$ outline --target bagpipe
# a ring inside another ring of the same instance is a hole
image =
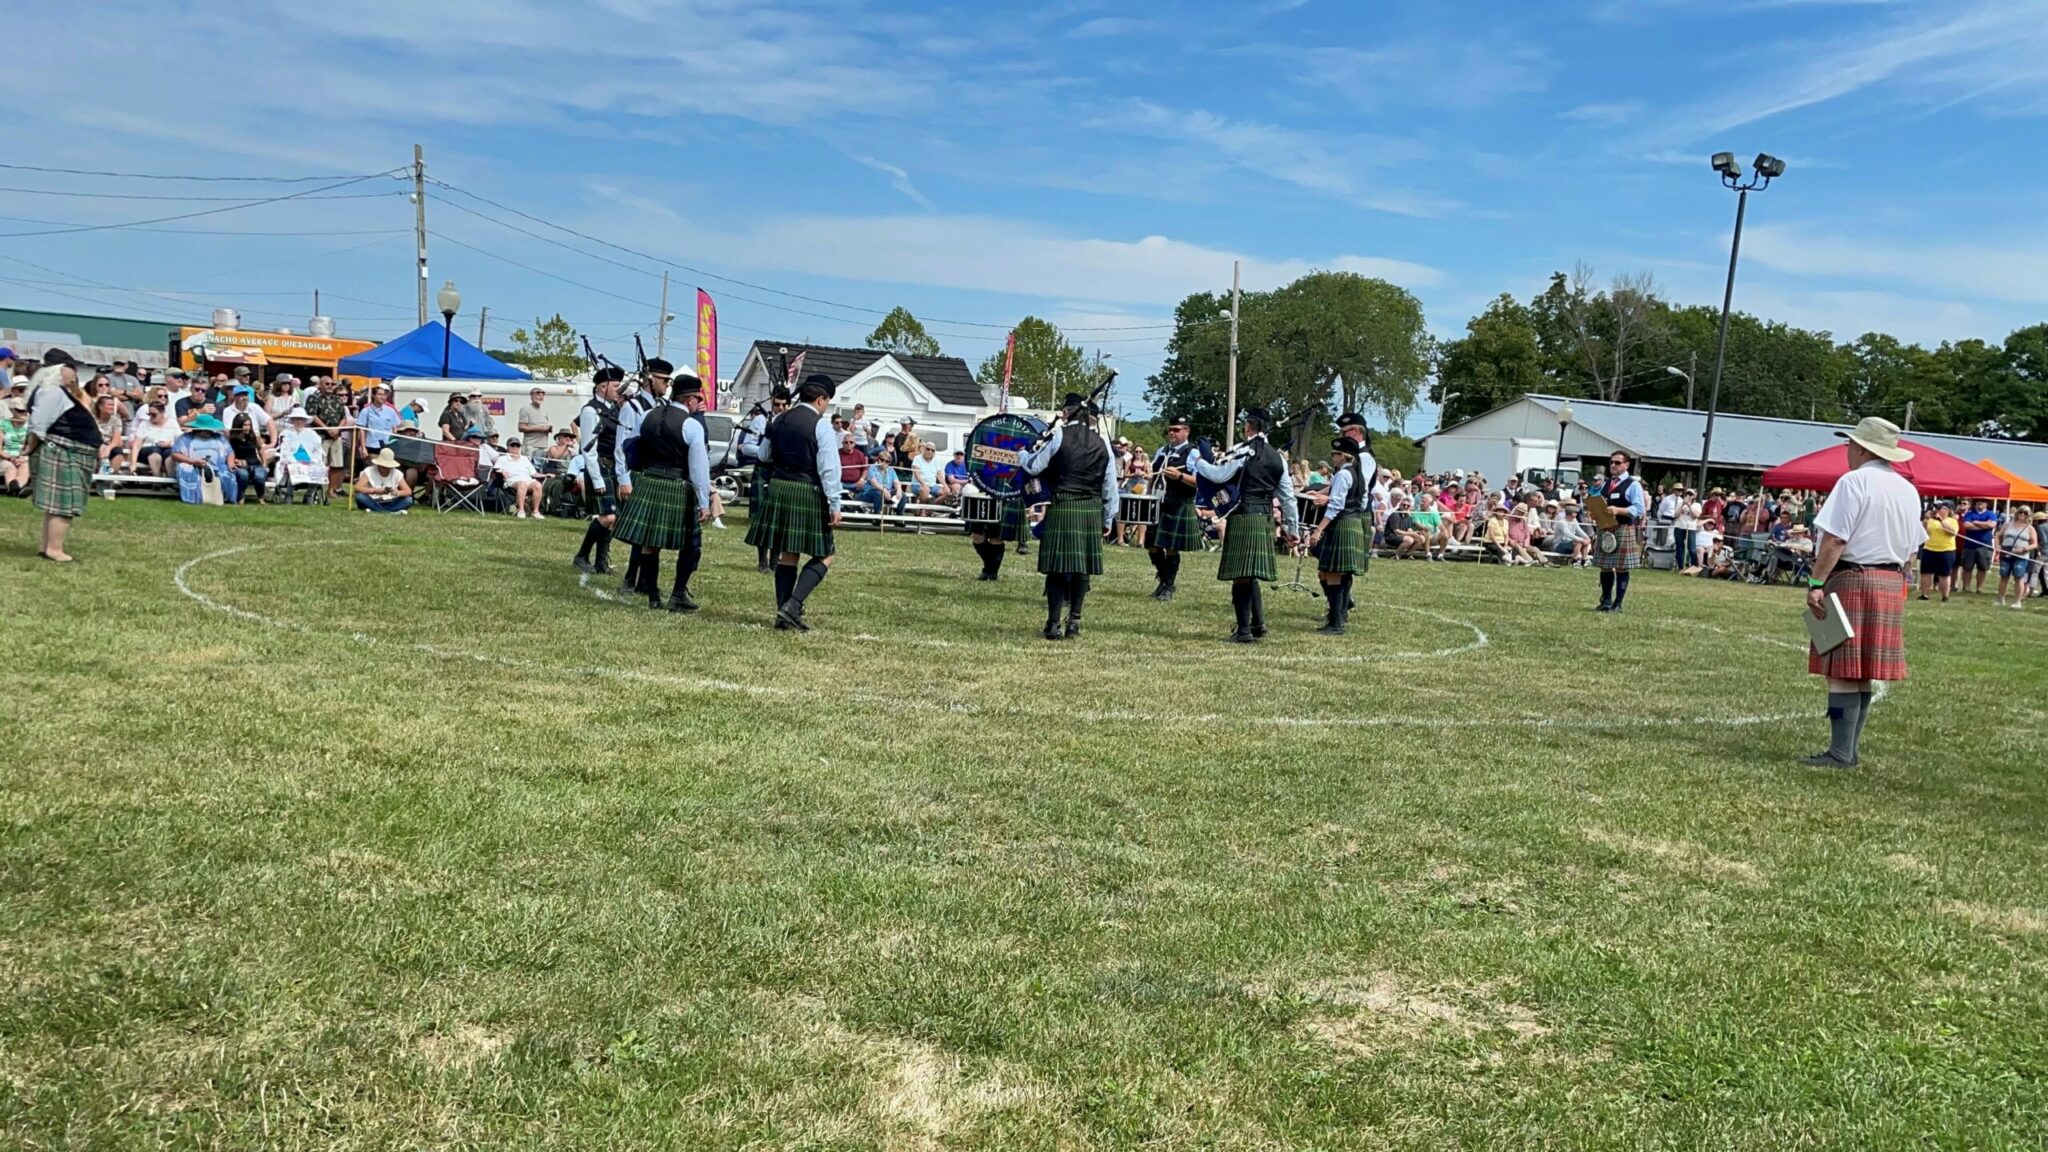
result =
[[[1196,472],[1196,502],[1199,508],[1210,511],[1217,520],[1225,519],[1241,504],[1240,485],[1237,477],[1224,481],[1216,481]],[[1249,442],[1240,443],[1220,457],[1216,456],[1212,438],[1204,437],[1197,441],[1196,452],[1202,459],[1218,466],[1234,461],[1248,460],[1254,452]]]

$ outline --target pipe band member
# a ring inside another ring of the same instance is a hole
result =
[[[1853,634],[1826,654],[1809,649],[1809,673],[1826,677],[1831,738],[1829,749],[1801,761],[1811,767],[1849,767],[1858,764],[1861,738],[1873,699],[1873,682],[1905,680],[1907,671],[1903,626],[1908,587],[1904,565],[1926,538],[1917,490],[1892,465],[1912,459],[1913,451],[1899,446],[1900,429],[1886,420],[1869,416],[1846,433],[1849,471],[1838,479],[1812,524],[1819,541],[1807,599],[1809,611],[1823,619],[1837,599]]]
[[[635,495],[618,521],[616,537],[635,547],[639,563],[639,589],[646,597],[650,610],[664,607],[659,585],[660,552],[665,549],[678,552],[674,586],[666,606],[674,613],[697,612],[699,605],[689,594],[688,585],[701,560],[702,524],[712,518],[708,444],[700,415],[706,403],[702,384],[695,376],[685,374],[674,380],[665,400],[648,411],[640,422],[633,470],[619,472],[620,485],[634,487]]]
[[[1289,545],[1299,539],[1300,527],[1295,495],[1284,455],[1266,440],[1270,419],[1265,409],[1253,407],[1241,416],[1245,440],[1214,464],[1196,458],[1192,463],[1197,475],[1215,483],[1239,482],[1239,501],[1228,517],[1217,579],[1231,583],[1236,628],[1228,638],[1232,643],[1251,644],[1267,634],[1259,583],[1276,581],[1274,502],[1277,498]]]
[[[1348,434],[1334,439],[1331,449],[1340,463],[1331,478],[1322,515],[1308,539],[1311,550],[1317,559],[1319,578],[1328,605],[1325,624],[1317,632],[1326,635],[1346,634],[1353,578],[1364,570],[1371,543],[1366,508],[1369,492],[1361,462],[1367,458],[1365,446]]]
[[[1632,457],[1617,449],[1610,457],[1607,477],[1599,491],[1617,522],[1613,528],[1599,530],[1595,537],[1595,562],[1600,571],[1601,597],[1597,612],[1620,612],[1628,590],[1631,572],[1643,565],[1644,543],[1641,527],[1647,513],[1647,499],[1642,483],[1631,474]]]
[[[769,573],[773,567],[769,548],[759,533],[760,512],[763,507],[768,479],[768,469],[761,457],[770,424],[790,407],[792,394],[785,386],[777,385],[772,388],[766,410],[757,404],[740,431],[738,439],[738,451],[741,458],[752,465],[749,495],[749,525],[746,535],[746,542],[756,547],[758,572]]]
[[[769,477],[757,515],[756,547],[765,545],[775,556],[776,630],[809,631],[804,615],[806,601],[828,574],[834,555],[833,529],[839,524],[842,487],[837,438],[824,413],[836,388],[829,377],[815,373],[805,378],[796,395],[796,403],[771,422],[760,448],[760,459],[769,466]],[[811,557],[799,571],[798,564],[805,555]]]
[[[1197,482],[1188,462],[1200,452],[1190,441],[1191,425],[1186,415],[1172,418],[1166,429],[1166,443],[1153,457],[1152,470],[1161,495],[1158,522],[1151,534],[1148,552],[1158,578],[1153,599],[1169,602],[1175,594],[1182,552],[1201,549],[1201,527],[1196,507]]]
[[[641,425],[648,413],[664,403],[674,372],[673,365],[664,359],[652,358],[644,362],[640,390],[621,403],[614,455],[614,468],[621,481],[616,491],[621,516],[633,496],[632,486],[627,477],[634,459]],[[644,554],[636,548],[629,556],[627,569],[619,590],[621,597],[639,592],[641,584],[639,568]]]
[[[1378,525],[1374,516],[1372,490],[1376,486],[1379,472],[1376,460],[1372,453],[1372,437],[1364,416],[1356,411],[1342,413],[1337,419],[1338,435],[1350,437],[1359,442],[1363,450],[1358,462],[1360,472],[1364,478],[1366,491],[1360,498],[1364,501],[1366,548],[1360,562],[1359,575],[1369,572]],[[1347,612],[1356,606],[1350,594],[1351,585],[1348,581],[1345,585],[1345,607]]]
[[[573,565],[580,571],[592,574],[609,574],[612,570],[609,561],[610,544],[617,518],[615,457],[620,414],[619,389],[624,376],[623,368],[603,367],[593,376],[593,394],[579,412],[576,421],[577,449],[586,491],[586,502],[596,507]]]
[[[978,579],[984,581],[995,581],[999,579],[1000,571],[1008,545],[1024,539],[1026,513],[1021,496],[997,499],[998,513],[996,521],[989,523],[973,523],[969,525],[969,538],[975,550],[982,560],[983,567]]]
[[[1045,576],[1047,620],[1041,636],[1049,642],[1080,637],[1083,608],[1092,577],[1103,572],[1103,540],[1112,534],[1120,503],[1113,453],[1093,427],[1094,412],[1080,393],[1067,393],[1059,421],[1041,444],[1019,456],[1025,473],[1042,478],[1053,495],[1044,517],[1038,555],[1038,571]]]

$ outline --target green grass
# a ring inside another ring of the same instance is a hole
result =
[[[1220,645],[1230,610],[1210,560],[1191,558],[1178,601],[1156,605],[1142,555],[1113,550],[1078,646],[1046,646],[1029,561],[986,586],[961,539],[849,533],[804,637],[764,631],[770,593],[738,531],[711,534],[696,619],[599,602],[566,566],[581,525],[420,514],[397,520],[304,509],[212,513],[135,499],[91,506],[64,569],[34,559],[31,509],[0,505],[0,655],[11,674],[0,721],[0,1146],[31,1148],[851,1148],[2038,1147],[2048,1140],[2047,615],[1914,604],[1908,627],[1915,674],[1873,716],[1862,770],[1818,773],[1792,762],[1825,741],[1819,686],[1805,675],[1793,593],[1642,575],[1622,618],[1594,616],[1591,575],[1383,563],[1363,582],[1351,637],[1316,638],[1317,606],[1269,591],[1275,637],[1251,652]],[[187,569],[191,591],[274,623],[208,609],[172,585],[185,560],[243,547]]]

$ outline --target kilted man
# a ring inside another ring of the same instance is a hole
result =
[[[623,368],[601,367],[593,377],[593,396],[579,412],[576,421],[577,446],[582,467],[587,504],[595,508],[573,565],[581,572],[597,574],[610,574],[609,551],[617,516],[616,494],[618,487],[615,460],[620,408],[617,395],[624,376]]]
[[[1827,678],[1831,742],[1826,751],[1801,761],[1808,766],[1853,766],[1858,762],[1860,740],[1873,697],[1872,682],[1904,680],[1908,675],[1902,623],[1909,589],[1904,565],[1926,539],[1917,490],[1891,466],[1912,458],[1913,452],[1899,446],[1900,429],[1888,421],[1870,416],[1846,433],[1849,471],[1837,481],[1812,525],[1818,541],[1807,601],[1810,612],[1824,618],[1832,597],[1839,600],[1853,635],[1825,654],[1809,649],[1809,672]]]
[[[830,378],[817,373],[804,379],[797,393],[796,404],[770,422],[759,456],[769,467],[769,478],[751,530],[758,546],[764,543],[775,556],[776,630],[809,631],[803,615],[807,599],[828,574],[834,555],[833,530],[840,521],[841,476],[837,435],[823,415],[835,388]],[[805,555],[811,557],[799,571],[798,564]]]
[[[760,513],[764,502],[768,470],[761,461],[761,448],[766,439],[767,431],[773,417],[778,417],[789,408],[791,394],[785,386],[775,385],[771,392],[767,409],[757,404],[740,430],[737,440],[739,458],[752,466],[749,496],[749,523],[746,540],[757,548],[757,569],[762,573],[769,573],[773,567],[769,548],[758,529],[761,521]]]
[[[1043,478],[1053,497],[1044,517],[1038,556],[1038,571],[1044,575],[1048,616],[1041,636],[1049,642],[1080,637],[1083,608],[1092,577],[1103,572],[1103,542],[1113,531],[1120,503],[1113,453],[1092,426],[1093,413],[1080,393],[1067,393],[1059,420],[1042,445],[1019,456],[1025,473]]]
[[[102,439],[89,399],[80,386],[74,362],[65,350],[53,347],[43,354],[42,365],[31,380],[29,421],[24,443],[25,453],[31,460],[33,501],[43,515],[39,556],[61,564],[75,561],[63,548],[72,521],[83,515],[89,500],[89,483],[97,468]]]
[[[686,374],[675,380],[666,401],[649,411],[641,420],[633,470],[619,472],[620,485],[633,487],[634,495],[619,520],[616,536],[636,548],[641,588],[651,610],[663,607],[659,584],[660,552],[668,549],[677,552],[676,575],[667,607],[672,612],[695,612],[700,605],[689,595],[688,584],[701,559],[702,524],[712,518],[709,454],[703,423],[697,417],[704,407],[703,385],[696,377]]]
[[[1351,437],[1361,445],[1362,451],[1357,463],[1365,482],[1366,491],[1361,498],[1364,503],[1365,550],[1360,559],[1359,575],[1369,571],[1373,544],[1377,530],[1372,503],[1372,490],[1377,483],[1379,470],[1372,452],[1372,438],[1364,416],[1354,411],[1341,414],[1337,419],[1338,435]],[[1350,594],[1352,585],[1350,581],[1344,583],[1346,612],[1356,606]]]
[[[1641,527],[1647,515],[1647,497],[1642,484],[1629,472],[1633,461],[1627,453],[1618,450],[1610,456],[1607,478],[1597,490],[1618,522],[1613,528],[1596,530],[1594,542],[1594,560],[1600,572],[1601,596],[1597,612],[1620,612],[1628,590],[1631,572],[1642,566],[1644,543]]]
[[[1201,528],[1196,508],[1196,482],[1188,460],[1199,451],[1190,441],[1190,423],[1186,416],[1173,417],[1166,428],[1166,444],[1153,456],[1152,471],[1160,496],[1158,521],[1150,536],[1148,552],[1158,579],[1152,598],[1163,601],[1171,600],[1176,590],[1182,552],[1201,548]]]
[[[1025,534],[1025,509],[1021,496],[997,500],[997,519],[993,522],[975,522],[968,525],[969,538],[975,550],[982,560],[983,567],[978,579],[984,581],[995,581],[999,579],[1000,570],[1008,544],[1019,541]]]
[[[652,357],[644,363],[640,390],[620,405],[613,458],[615,474],[622,478],[617,490],[617,502],[621,517],[633,494],[631,483],[623,478],[629,474],[637,444],[640,426],[647,413],[664,403],[670,382],[674,374],[673,365],[664,359]],[[619,589],[620,596],[629,596],[640,590],[639,567],[643,554],[636,548],[629,557],[627,569]]]
[[[1254,407],[1242,415],[1245,440],[1215,463],[1197,458],[1190,462],[1197,475],[1216,483],[1239,482],[1239,502],[1229,514],[1217,579],[1231,583],[1236,626],[1228,641],[1247,645],[1266,635],[1260,583],[1276,581],[1274,502],[1277,498],[1287,540],[1291,546],[1300,536],[1299,514],[1285,457],[1265,439],[1270,420],[1264,409]]]
[[[1361,460],[1368,459],[1365,446],[1348,434],[1335,439],[1331,447],[1339,465],[1331,477],[1321,518],[1308,538],[1311,551],[1317,558],[1319,577],[1328,606],[1325,624],[1317,632],[1327,635],[1342,635],[1346,633],[1353,577],[1364,571],[1370,544],[1369,516],[1367,510],[1370,488],[1363,473]]]

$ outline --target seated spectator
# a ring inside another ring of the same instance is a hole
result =
[[[515,518],[527,518],[529,505],[534,519],[545,519],[541,511],[542,487],[532,461],[524,455],[522,440],[517,436],[506,439],[504,452],[495,458],[492,467],[505,489],[511,493]]]
[[[299,495],[305,503],[311,503],[314,493],[326,485],[325,444],[320,434],[311,427],[311,417],[304,408],[292,408],[281,419],[286,428],[279,440],[276,464],[284,503],[289,504]],[[300,483],[295,477],[304,477],[307,482]]]
[[[1395,511],[1389,515],[1385,530],[1386,542],[1394,546],[1396,558],[1406,558],[1419,549],[1427,556],[1430,534],[1418,526],[1415,520],[1412,498],[1404,496],[1399,498]]]
[[[1506,508],[1494,504],[1488,509],[1481,531],[1481,545],[1485,556],[1502,563],[1511,563],[1509,520]]]
[[[4,424],[0,424],[0,481],[7,496],[27,496],[31,486],[30,462],[25,450],[28,427],[29,406],[24,400],[9,398],[6,402],[7,418]]]
[[[914,502],[936,504],[945,502],[946,488],[943,472],[945,464],[936,457],[936,445],[926,440],[920,446],[919,454],[912,463],[912,493]]]
[[[1721,536],[1719,519],[1705,516],[1693,536],[1694,552],[1689,565],[1682,570],[1683,574],[1703,575],[1711,565],[1712,559],[1718,548]]]
[[[227,420],[231,421],[227,436],[231,452],[230,466],[242,501],[252,499],[261,502],[269,477],[267,449],[257,434],[251,412],[229,407]]]
[[[169,475],[172,465],[170,455],[172,448],[183,431],[171,417],[166,404],[160,397],[147,401],[142,416],[132,424],[127,470],[132,473],[144,473],[154,476]]]
[[[1548,553],[1575,567],[1585,567],[1591,564],[1591,537],[1578,523],[1576,504],[1563,504],[1552,498],[1545,503],[1546,516],[1542,528],[1543,545]]]
[[[98,426],[101,442],[98,451],[98,473],[110,473],[126,466],[128,454],[127,422],[123,416],[119,398],[101,377],[102,388],[94,399],[92,414]]]
[[[868,466],[867,457],[859,448],[853,434],[849,431],[840,434],[838,460],[841,473],[841,483],[844,490],[851,491],[858,488],[863,482]]]
[[[971,480],[966,464],[966,453],[957,449],[952,455],[952,460],[945,465],[943,476],[947,503],[957,503],[962,493]],[[1141,459],[1139,468],[1145,467]]]
[[[239,502],[239,490],[232,469],[232,453],[219,417],[203,413],[194,417],[184,433],[174,442],[170,458],[175,462],[180,500],[188,504],[205,503],[204,481],[212,479],[218,482],[222,503],[232,505]]]
[[[577,455],[575,429],[565,428],[555,432],[539,463],[539,470],[545,476],[560,474],[570,469],[571,463]]]
[[[885,449],[866,469],[862,480],[854,494],[859,499],[867,503],[875,514],[880,515],[886,505],[892,513],[901,513],[909,499],[890,464],[890,453]]]
[[[1537,519],[1535,511],[1527,502],[1533,496],[1520,496],[1507,512],[1509,566],[1542,566],[1547,562],[1533,541]]]
[[[1449,541],[1445,515],[1438,505],[1435,495],[1425,492],[1421,499],[1421,508],[1411,514],[1414,527],[1424,534],[1424,555],[1433,562],[1442,560],[1444,550]]]
[[[379,451],[359,474],[354,485],[356,506],[364,511],[405,515],[413,504],[412,489],[391,449],[387,447]]]

